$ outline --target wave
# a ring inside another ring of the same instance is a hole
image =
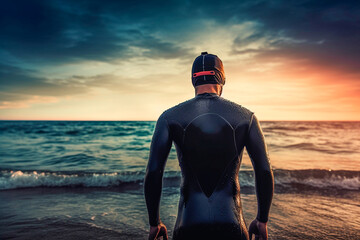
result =
[[[350,143],[349,144],[349,145],[344,146],[344,143],[342,143],[342,147],[340,144],[330,143],[326,145],[326,144],[321,145],[307,142],[300,142],[302,143],[288,144],[281,144],[283,145],[275,144],[269,144],[269,147],[276,149],[288,149],[303,150],[312,151],[330,154],[352,154],[358,152],[357,150],[351,147],[349,147]]]
[[[287,126],[280,126],[282,125],[276,126],[266,126],[266,125],[261,129],[265,132],[275,131],[279,130],[280,131],[293,131],[297,132],[302,131],[312,130],[311,126],[309,127],[299,126],[301,127]]]
[[[317,188],[322,189],[331,189],[354,190],[360,190],[360,171],[331,170],[327,170],[313,169],[311,170],[279,170],[275,171],[275,176],[276,184],[284,186],[292,186],[295,184]]]
[[[70,166],[68,167],[75,166],[82,166],[89,165],[93,164],[97,162],[102,162],[102,163],[106,162],[106,158],[99,158],[83,153],[77,153],[79,154],[74,154],[64,155],[60,157],[57,157],[47,160],[46,164],[55,165]]]
[[[140,136],[145,136],[152,135],[155,121],[0,121],[0,130],[1,134],[31,134],[40,137],[44,135],[54,137],[81,137],[85,136],[87,137],[100,135],[105,137],[110,136],[125,136],[129,135]]]
[[[144,173],[139,172],[109,173],[74,172],[61,172],[39,171],[13,171],[3,170],[0,174],[0,190],[9,189],[40,187],[115,187],[124,184],[139,183]]]
[[[0,190],[43,187],[70,187],[85,188],[89,187],[112,188],[120,188],[134,186],[140,187],[143,183],[145,172],[141,171],[115,172],[111,173],[99,172],[86,172],[82,171],[74,172],[29,171],[24,171],[2,170],[0,173]],[[331,189],[346,190],[360,190],[360,171],[346,171],[338,170],[334,171],[317,169],[311,170],[274,170],[275,182],[275,188],[279,187],[286,190],[301,189],[305,187],[327,190]],[[240,183],[242,188],[254,188],[255,183],[253,171],[245,170],[247,171],[240,171],[239,176]],[[181,173],[177,171],[167,171],[164,175],[164,186],[179,186],[181,179]]]

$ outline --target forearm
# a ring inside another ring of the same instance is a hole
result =
[[[260,171],[256,172],[256,192],[257,196],[258,208],[257,219],[261,222],[267,222],[272,201],[274,188],[274,179],[272,170],[269,167],[268,169],[264,169]]]
[[[267,222],[268,220],[269,212],[272,200],[274,188],[274,178],[266,145],[264,135],[260,126],[258,119],[253,114],[253,118],[250,122],[248,135],[247,150],[252,162],[254,168],[256,185],[255,183],[258,204],[258,208],[257,219],[261,222]]]
[[[162,188],[162,179],[163,175],[161,171],[157,170],[158,171],[151,171],[147,170],[144,182],[144,191],[147,208],[149,217],[149,224],[152,226],[157,226],[160,222],[160,218],[159,213],[160,203]]]
[[[150,150],[149,159],[146,171],[144,182],[144,192],[149,218],[149,224],[152,226],[157,226],[160,222],[159,211],[162,188],[163,175],[166,162],[168,155],[172,145],[172,141],[166,119],[165,118],[163,113],[159,118],[157,122],[156,126],[151,143]]]

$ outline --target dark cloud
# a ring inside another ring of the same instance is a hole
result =
[[[166,36],[178,31],[188,36],[202,28],[200,20],[213,20],[221,26],[226,27],[230,24],[251,21],[257,22],[257,32],[249,37],[239,36],[234,42],[233,53],[241,53],[252,49],[242,49],[257,40],[264,38],[267,42],[266,48],[256,52],[267,54],[292,55],[311,59],[325,65],[338,65],[345,61],[349,70],[358,69],[360,46],[360,2],[350,0],[324,0],[320,1],[304,0],[274,1],[263,0],[235,1],[226,1],[222,3],[218,1],[99,1],[93,0],[83,1],[5,0],[0,9],[0,48],[21,59],[28,61],[41,61],[49,63],[63,63],[86,60],[107,61],[123,60],[141,56],[153,58],[189,58],[193,46],[183,46],[180,40],[167,40]],[[289,41],[289,38],[295,40],[303,41]]]
[[[177,58],[187,56],[190,49],[173,42],[170,42],[152,35],[151,22],[146,22],[146,15],[141,14],[144,9],[139,11],[135,5],[124,6],[122,1],[107,2],[99,1],[94,2],[74,1],[26,1],[13,0],[3,2],[0,11],[0,48],[25,61],[36,61],[50,63],[64,63],[83,60],[112,61],[141,56],[144,51],[146,56],[150,56],[154,58]],[[141,48],[133,51],[130,47],[136,47]],[[137,14],[143,18],[136,19]],[[132,11],[126,13],[126,8]],[[146,8],[149,13],[150,9]],[[180,51],[182,55],[178,55]]]
[[[271,0],[225,1],[221,3],[217,1],[120,1],[114,0],[100,1],[96,0],[82,1],[64,0],[60,1],[50,0],[6,0],[1,2],[0,13],[0,68],[0,99],[24,99],[27,95],[54,96],[72,95],[87,92],[89,87],[101,84],[108,87],[119,86],[127,79],[112,80],[112,75],[101,75],[84,79],[78,76],[67,79],[51,79],[37,71],[24,69],[20,63],[35,63],[40,70],[45,64],[54,65],[90,60],[116,63],[138,57],[157,59],[174,59],[183,58],[183,63],[192,61],[194,46],[185,46],[182,41],[191,37],[204,29],[203,23],[211,20],[215,23],[214,27],[230,28],[232,24],[241,24],[247,22],[256,23],[252,34],[234,33],[237,37],[233,43],[232,54],[255,53],[255,59],[270,61],[279,58],[304,59],[306,64],[326,67],[348,73],[360,74],[360,2],[347,0],[297,0],[279,1]],[[266,42],[262,48],[254,49],[249,46],[258,41]],[[15,68],[8,60],[8,55],[20,60]]]
[[[241,54],[248,52],[257,53],[259,58],[264,57],[268,60],[279,58],[295,58],[307,60],[309,64],[320,66],[331,69],[337,69],[345,73],[360,73],[360,2],[347,0],[343,1],[336,1],[332,0],[322,1],[307,1],[259,1],[245,7],[235,15],[260,23],[256,33],[248,37],[243,38],[240,35],[234,42],[234,53]],[[267,40],[264,48],[256,49],[246,48],[250,43],[262,39]]]
[[[33,95],[44,96],[64,96],[78,94],[87,92],[88,90],[84,84],[80,84],[74,81],[72,82],[67,81],[53,80],[43,77],[38,76],[36,71],[28,70],[17,67],[0,64],[0,100],[5,101],[12,101],[25,100],[29,98]]]

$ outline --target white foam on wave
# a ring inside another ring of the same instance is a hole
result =
[[[333,188],[349,190],[360,190],[360,178],[359,176],[355,176],[349,177],[333,174],[333,175],[325,177],[326,178],[318,178],[313,176],[309,176],[305,178],[300,178],[292,176],[287,175],[287,176],[276,177],[275,179],[275,183],[283,185],[295,183],[309,186],[323,189],[328,188]]]
[[[0,190],[11,189],[34,187],[116,187],[122,184],[131,184],[133,183],[142,185],[145,172],[97,173],[87,173],[83,172],[77,173],[51,172],[24,171],[1,171],[0,176]],[[360,190],[360,176],[357,174],[349,174],[332,173],[321,177],[316,174],[309,172],[285,171],[278,172],[274,171],[276,185],[288,186],[290,184],[300,184],[318,188],[320,189],[333,188],[348,190]],[[239,177],[241,186],[244,187],[254,187],[255,183],[254,175],[252,171],[240,171]],[[180,172],[170,171],[164,174],[165,179],[180,178],[181,176]]]
[[[54,187],[73,186],[96,187],[100,187],[115,186],[120,184],[124,180],[124,176],[117,173],[103,173],[81,174],[83,175],[75,174],[63,174],[44,172],[39,173],[35,171],[31,172],[11,171],[7,173],[3,173],[0,179],[0,189],[12,189],[30,187]]]
[[[331,177],[327,179],[323,179],[309,178],[301,181],[304,184],[320,188],[328,188],[335,187],[340,189],[355,190],[360,190],[360,181],[359,177],[348,178],[340,176],[331,176]]]

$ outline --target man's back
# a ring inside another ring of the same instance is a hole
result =
[[[222,62],[216,55],[203,52],[193,61],[192,72],[192,83],[195,89],[196,96],[191,99],[165,111],[158,119],[151,144],[149,160],[144,181],[144,190],[150,225],[149,240],[154,240],[161,236],[167,239],[167,228],[161,221],[159,215],[159,208],[162,189],[162,179],[167,158],[173,142],[175,144],[182,173],[181,191],[177,218],[173,234],[174,240],[208,239],[250,239],[253,232],[262,239],[267,240],[267,221],[273,193],[274,181],[263,134],[259,122],[253,113],[244,107],[220,97],[225,83],[225,74]],[[246,147],[254,167],[256,183],[256,190],[258,202],[258,213],[256,219],[250,223],[248,234],[242,213],[238,175],[244,147]]]
[[[148,171],[160,169],[162,173],[171,144],[174,141],[182,174],[181,192],[177,218],[173,234],[174,239],[248,239],[248,234],[242,214],[238,174],[244,147],[246,146],[254,165],[259,171],[272,176],[263,136],[258,121],[252,112],[239,105],[220,97],[215,93],[203,93],[166,111],[159,117],[153,139],[150,155]],[[268,212],[271,201],[268,194],[263,194],[262,199],[260,195],[258,218],[267,222]],[[256,180],[262,182],[264,191],[271,191],[272,196],[272,188],[266,189],[269,185],[261,178]],[[149,221],[157,224],[158,213],[148,214],[155,217]],[[157,199],[148,203],[157,204]],[[157,161],[151,161],[153,157]]]

